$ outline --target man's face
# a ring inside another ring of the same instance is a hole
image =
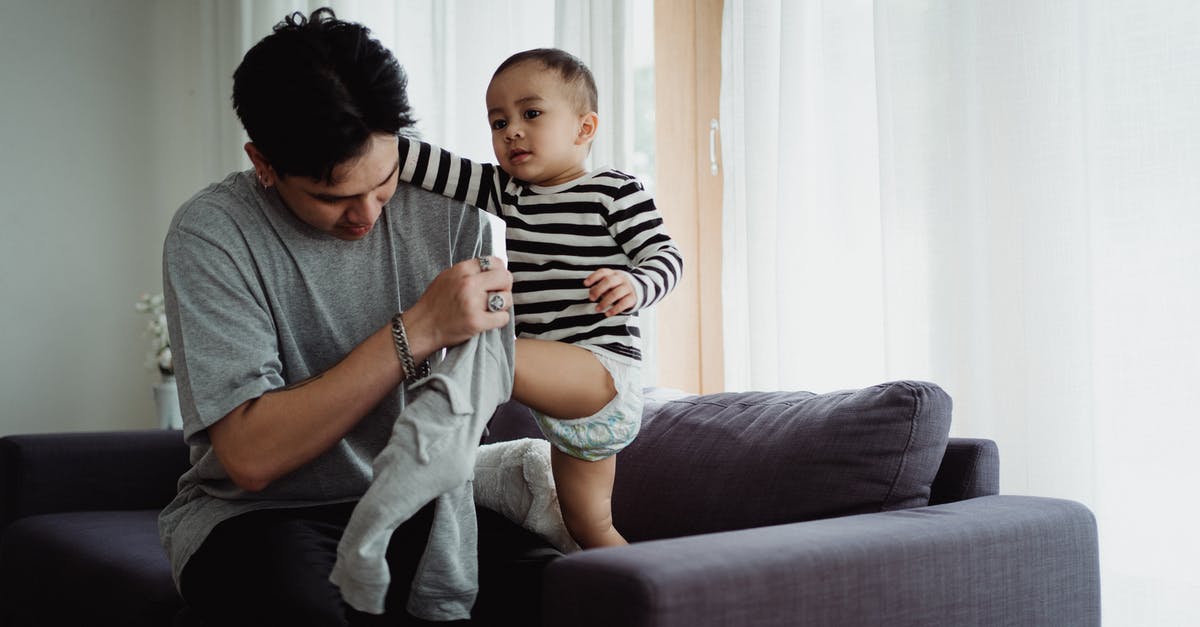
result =
[[[368,140],[363,154],[338,165],[333,172],[334,184],[301,176],[278,177],[274,182],[280,197],[296,217],[313,227],[342,240],[353,241],[365,237],[375,225],[385,204],[395,194],[398,178],[398,137],[388,134],[374,134]]]

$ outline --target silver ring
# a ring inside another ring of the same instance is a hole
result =
[[[504,309],[505,305],[505,300],[503,295],[497,292],[494,292],[489,295],[487,302],[487,309],[491,312],[498,312]]]
[[[481,272],[486,272],[490,270],[491,266],[491,261],[489,257],[481,256],[476,258]]]

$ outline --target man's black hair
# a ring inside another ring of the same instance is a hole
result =
[[[515,53],[502,62],[493,75],[493,79],[507,69],[527,61],[537,61],[544,67],[557,71],[563,81],[574,89],[578,113],[598,112],[598,92],[593,75],[586,65],[577,57],[563,50],[555,48],[538,48]]]
[[[279,176],[299,175],[333,184],[333,168],[365,151],[369,136],[376,133],[396,134],[415,123],[407,97],[406,74],[393,55],[360,24],[338,20],[330,8],[315,9],[308,18],[296,11],[274,27],[273,33],[251,47],[234,73],[233,106],[249,137]]]

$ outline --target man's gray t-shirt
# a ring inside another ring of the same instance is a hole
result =
[[[360,241],[341,241],[300,221],[283,205],[275,191],[259,187],[252,171],[236,173],[198,193],[177,211],[164,244],[164,290],[186,439],[191,448],[192,467],[180,478],[178,495],[159,515],[160,536],[171,560],[176,582],[187,560],[219,522],[251,510],[353,501],[363,496],[372,479],[371,462],[388,441],[393,423],[403,407],[403,385],[390,394],[335,446],[310,463],[253,494],[241,490],[229,478],[213,453],[206,429],[246,401],[329,370],[370,335],[386,325],[394,313],[413,305],[436,275],[454,263],[490,251],[488,223],[479,210],[401,183],[374,228]]]

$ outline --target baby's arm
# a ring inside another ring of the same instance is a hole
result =
[[[682,274],[683,260],[677,247],[666,231],[662,219],[650,195],[637,180],[630,179],[618,194],[608,199],[607,214],[609,230],[632,262],[627,272],[605,268],[595,271],[585,279],[585,285],[590,288],[589,298],[597,303],[597,311],[604,311],[609,316],[624,312],[636,311],[661,301],[677,284]]]
[[[399,180],[418,185],[426,190],[460,201],[499,215],[500,192],[511,178],[500,168],[492,164],[479,164],[428,143],[402,136],[399,142]]]

